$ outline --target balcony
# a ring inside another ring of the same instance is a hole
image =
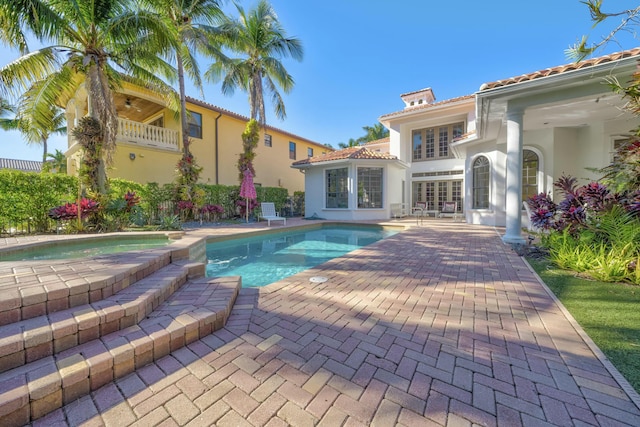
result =
[[[148,125],[138,122],[122,118],[118,118],[117,142],[122,142],[172,151],[179,151],[179,131],[156,126]]]

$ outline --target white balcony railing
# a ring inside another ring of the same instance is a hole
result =
[[[149,125],[125,119],[118,118],[118,128],[117,139],[120,141],[136,144],[175,151],[179,151],[179,132],[175,130]]]

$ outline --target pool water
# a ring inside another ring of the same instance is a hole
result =
[[[81,242],[57,242],[50,244],[46,244],[14,252],[4,254],[0,253],[0,261],[54,260],[57,259],[74,259],[139,250],[151,249],[168,245],[171,241],[167,238],[163,236],[162,238],[137,237],[125,237],[104,239],[87,239]]]
[[[243,287],[261,287],[308,269],[397,233],[397,229],[378,227],[346,226],[333,226],[303,231],[292,231],[207,244],[207,260],[206,273],[208,277],[241,275]]]

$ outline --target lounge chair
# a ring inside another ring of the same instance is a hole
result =
[[[438,218],[448,217],[452,217],[455,222],[458,219],[462,220],[462,215],[457,209],[457,202],[443,202],[442,207],[439,214],[438,213]]]
[[[269,227],[272,220],[276,221],[278,220],[283,221],[284,225],[286,225],[286,218],[279,216],[275,209],[275,206],[273,202],[261,202],[261,212],[259,218],[268,220],[268,225]]]

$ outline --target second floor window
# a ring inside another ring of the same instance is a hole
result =
[[[265,146],[268,147],[272,147],[272,136],[268,134],[265,134],[264,141]]]
[[[307,149],[308,153],[308,157],[313,157],[313,148],[309,148]]]
[[[196,138],[202,138],[202,114],[189,111],[187,120],[189,131],[189,136]]]
[[[297,159],[296,158],[296,143],[290,141],[289,144],[289,158],[293,160]]]
[[[451,158],[451,153],[448,145],[457,138],[463,135],[464,131],[464,123],[461,122],[447,125],[415,130],[412,133],[412,157],[414,161]]]

